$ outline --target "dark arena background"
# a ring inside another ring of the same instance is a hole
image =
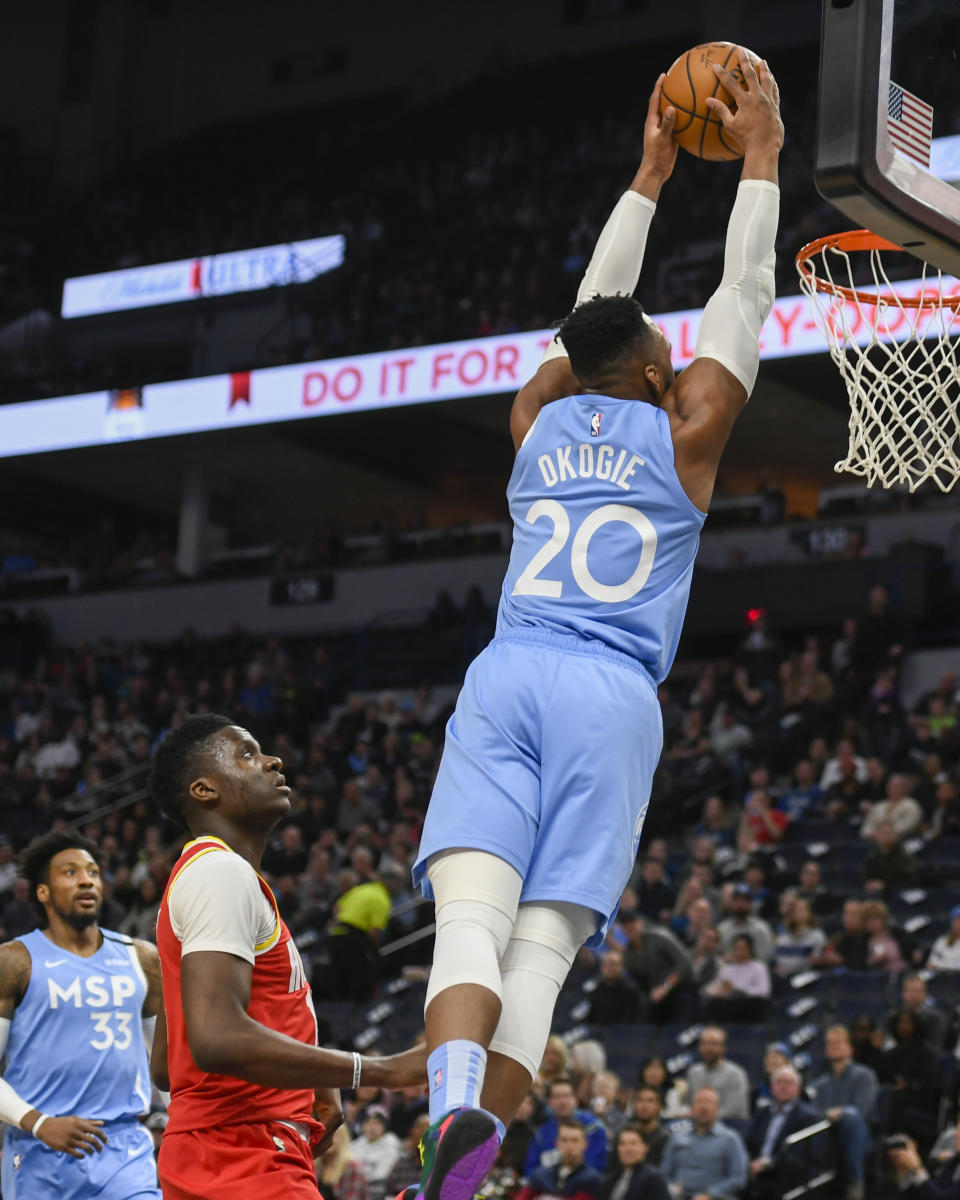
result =
[[[621,1127],[639,1122],[647,1161],[682,1195],[694,1086],[717,1082],[721,1114],[754,1166],[711,1196],[896,1196],[899,1178],[886,1139],[905,1134],[935,1178],[957,1152],[960,1016],[960,509],[953,490],[871,487],[832,468],[846,453],[849,399],[798,285],[793,256],[810,240],[852,224],[814,188],[820,12],[812,1],[491,0],[487,4],[45,0],[5,10],[0,114],[0,938],[15,939],[37,923],[16,856],[35,835],[68,826],[97,841],[104,861],[104,926],[151,940],[165,883],[186,839],[152,807],[145,778],[155,744],[190,711],[228,713],[283,759],[294,809],[272,836],[263,865],[312,982],[323,1044],[372,1053],[398,1051],[421,1035],[434,908],[411,889],[410,872],[449,717],[467,666],[491,637],[512,534],[504,494],[512,466],[509,407],[573,299],[601,225],[639,165],[647,100],[658,74],[694,44],[721,38],[744,43],[767,59],[779,82],[784,123],[776,305],[763,331],[759,382],[728,446],[701,543],[678,659],[659,693],[665,741],[634,874],[603,950],[582,950],[559,999],[543,1069],[484,1186],[485,1196],[534,1200],[555,1119],[575,1113],[587,1127],[587,1161],[600,1175],[563,1195],[611,1195]],[[654,220],[636,296],[669,334],[677,369],[691,362],[701,310],[718,284],[739,167],[680,155]],[[352,1148],[316,1168],[326,1200],[388,1200],[407,1184],[426,1092],[344,1092]],[[875,1086],[857,1126],[858,1177],[836,1114],[836,1026],[849,1029],[855,1061],[871,1069]],[[812,1117],[794,1145],[768,1144],[771,1068],[786,1061],[797,1069]],[[390,915],[344,952],[336,905],[351,890],[383,879],[391,889]],[[751,991],[742,992],[737,933],[750,933]],[[708,1067],[716,1026],[725,1033],[727,1066]],[[148,1123],[159,1145],[166,1116],[157,1091]],[[909,1196],[930,1185],[899,1171]]]

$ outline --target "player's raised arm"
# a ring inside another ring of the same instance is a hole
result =
[[[777,84],[765,61],[755,66],[744,49],[740,50],[740,65],[747,87],[744,93],[731,73],[713,64],[719,79],[739,97],[735,113],[715,97],[706,101],[728,131],[744,148],[742,176],[727,229],[723,278],[704,311],[693,362],[678,378],[662,406],[683,424],[673,434],[678,475],[688,495],[703,511],[709,506],[719,461],[735,420],[744,407],[755,383],[759,362],[759,333],[774,303],[774,247],[779,215],[778,161],[783,139]]]
[[[357,1058],[350,1053],[314,1047],[270,1029],[248,1016],[252,977],[252,964],[234,955],[216,951],[198,951],[183,956],[181,990],[187,1037],[192,1057],[200,1070],[233,1077],[271,1088],[341,1088],[357,1086],[357,1071],[364,1085],[394,1089],[426,1082],[425,1047],[416,1047],[394,1056]]]
[[[576,306],[597,295],[632,294],[638,282],[649,229],[661,188],[672,172],[676,158],[677,148],[672,136],[677,112],[669,106],[661,116],[660,103],[664,78],[661,74],[650,97],[644,128],[644,144],[642,160],[630,187],[619,200],[601,233],[576,297]],[[536,374],[518,393],[513,404],[510,423],[515,449],[519,448],[543,405],[579,391],[579,384],[571,369],[562,342],[554,337]]]

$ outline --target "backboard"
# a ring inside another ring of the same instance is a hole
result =
[[[916,256],[960,277],[960,0],[823,0],[815,183],[821,194],[856,224],[889,239]]]

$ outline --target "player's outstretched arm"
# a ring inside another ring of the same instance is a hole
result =
[[[642,159],[631,185],[617,203],[601,234],[578,291],[575,306],[597,295],[632,294],[638,282],[650,224],[662,186],[671,175],[676,161],[677,147],[672,135],[677,114],[671,105],[661,116],[660,103],[665,75],[660,75],[649,100],[645,122]],[[556,400],[579,391],[580,385],[573,373],[561,342],[555,338],[550,344],[536,374],[517,394],[511,413],[510,424],[514,447],[518,450],[541,409]]]
[[[742,93],[734,77],[720,67],[716,73],[739,97],[736,113],[714,97],[707,102],[745,151],[740,185],[728,225],[723,278],[704,311],[693,364],[682,372],[662,404],[674,420],[673,436],[678,476],[692,502],[704,511],[709,506],[720,458],[736,419],[746,403],[755,382],[759,363],[759,333],[774,301],[774,245],[779,215],[778,162],[783,136],[777,84],[765,61],[755,67],[746,51],[740,50],[740,66],[748,88]]]
[[[263,1086],[281,1088],[340,1088],[354,1086],[355,1063],[353,1054],[310,1046],[263,1026],[247,1014],[253,973],[250,963],[232,954],[215,951],[199,951],[183,955],[181,967],[181,992],[188,1043],[195,1063],[203,1071],[227,1075]],[[361,1058],[361,1082],[372,1087],[398,1088],[423,1083],[426,1079],[426,1048],[419,1046],[394,1056]]]

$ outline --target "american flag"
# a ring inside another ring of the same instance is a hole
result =
[[[933,122],[933,108],[891,80],[888,91],[888,128],[891,139],[897,150],[929,169]]]

